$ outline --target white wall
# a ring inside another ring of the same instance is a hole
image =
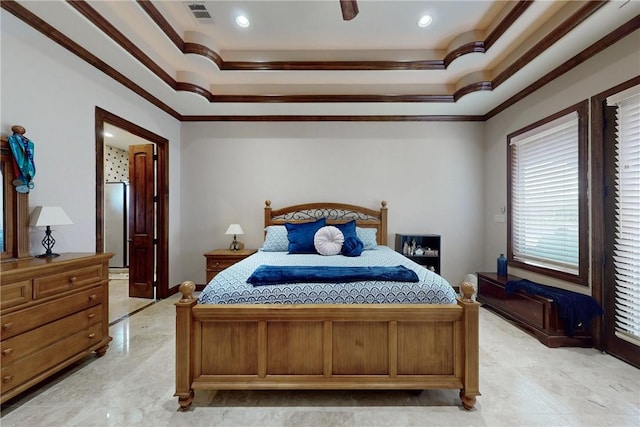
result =
[[[466,273],[476,271],[482,260],[482,147],[483,123],[390,123],[352,122],[230,123],[182,123],[182,224],[183,250],[180,256],[191,279],[203,284],[205,278],[203,253],[214,248],[228,247],[231,238],[223,234],[230,223],[240,223],[245,233],[240,239],[248,247],[259,248],[263,238],[263,209],[265,200],[270,199],[274,208],[301,203],[320,201],[344,202],[378,209],[381,200],[387,200],[389,211],[389,245],[393,246],[394,233],[436,233],[442,235],[442,274],[453,283],[458,284]]]
[[[507,240],[506,223],[495,223],[493,219],[507,203],[506,170],[507,135],[554,113],[588,98],[640,74],[640,31],[637,31],[529,96],[486,122],[485,131],[484,174],[484,194],[485,198],[484,215],[484,253],[482,269],[488,271],[496,271],[496,259],[500,252],[506,254]],[[510,268],[509,272],[528,279],[584,293],[590,293],[590,289],[569,283],[540,276],[518,269]]]
[[[169,237],[170,243],[170,284],[178,283],[183,275],[175,254],[180,252],[179,226],[180,222],[180,123],[152,105],[8,13],[1,10],[1,87],[0,132],[10,134],[12,125],[17,124],[26,127],[27,135],[35,144],[36,175],[34,180],[35,187],[30,194],[30,205],[55,205],[63,207],[74,223],[70,226],[60,226],[54,232],[56,252],[95,252],[95,106],[100,107],[164,137],[169,139],[170,211]],[[43,251],[41,243],[43,230],[31,230],[31,254],[37,254]]]

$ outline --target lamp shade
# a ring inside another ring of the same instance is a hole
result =
[[[244,233],[240,225],[238,224],[231,224],[226,231],[225,234],[230,235],[240,235],[244,234]]]
[[[29,224],[35,227],[42,226],[71,225],[73,223],[61,207],[51,206],[36,206],[30,215]]]

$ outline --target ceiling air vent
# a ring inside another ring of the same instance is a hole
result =
[[[198,23],[207,24],[212,24],[213,22],[212,17],[206,7],[204,3],[200,2],[199,3],[193,2],[184,2],[185,5],[189,10],[192,15]]]

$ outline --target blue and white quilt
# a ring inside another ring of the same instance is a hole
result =
[[[436,304],[453,304],[457,301],[455,292],[449,283],[442,277],[407,258],[386,246],[379,246],[374,250],[363,251],[360,257],[332,256],[323,256],[315,254],[289,254],[285,252],[270,252],[260,251],[217,274],[201,293],[199,299],[199,303],[218,304],[323,304],[359,304],[374,303],[397,304],[425,303]],[[402,265],[416,272],[419,282],[368,281],[349,283],[302,283],[261,286],[256,287],[246,282],[250,275],[261,265],[348,266],[393,266]]]

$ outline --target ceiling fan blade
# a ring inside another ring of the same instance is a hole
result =
[[[357,0],[340,0],[340,3],[342,12],[343,20],[347,21],[351,20],[356,17],[359,11],[357,3]]]

